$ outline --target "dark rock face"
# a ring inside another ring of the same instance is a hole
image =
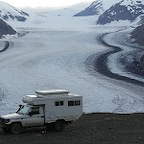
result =
[[[143,14],[144,14],[143,8],[144,10],[144,4],[143,6],[142,1],[139,1],[133,2],[133,0],[127,0],[129,1],[123,0],[121,2],[117,3],[116,4],[112,6],[101,15],[100,15],[98,20],[97,23],[97,24],[101,24],[103,25],[109,23],[113,21],[126,20],[128,20],[132,22],[132,21],[136,20],[136,18]],[[127,4],[122,4],[125,2],[127,2]]]
[[[144,24],[143,24],[139,26],[134,29],[131,33],[131,38],[135,39],[134,40],[134,43],[136,43],[141,46],[144,46]],[[141,49],[139,60],[138,58],[137,67],[141,70],[142,70],[143,73],[144,71],[144,51],[142,50]]]
[[[17,15],[14,15],[9,12],[8,13],[0,17],[5,20],[13,19],[12,20],[22,21],[22,22],[27,20],[27,18],[25,17],[30,16],[28,14],[24,13],[21,12],[21,16]],[[0,10],[0,12],[1,12],[1,11]]]
[[[102,5],[102,1],[100,0],[96,0],[98,1],[95,1],[88,7],[82,11],[74,15],[75,16],[87,16],[98,15],[100,12],[101,11],[103,10]]]
[[[140,45],[144,45],[144,24],[141,25],[134,29],[131,33],[131,39],[132,37],[135,41],[134,42],[139,44]]]
[[[11,34],[10,35],[16,34],[16,31],[10,26],[6,24],[8,23],[6,23],[2,20],[0,18],[0,37],[1,39],[3,35]]]
[[[141,17],[140,15],[140,20],[138,24],[144,24],[144,15],[142,15]]]

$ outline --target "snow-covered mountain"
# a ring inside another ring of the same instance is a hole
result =
[[[140,15],[144,14],[144,1],[142,0],[110,0],[112,1],[104,0],[95,0],[91,5],[82,11],[74,15],[75,16],[84,16],[99,15],[99,17],[97,21],[97,24],[106,24],[112,22],[112,21],[127,20],[131,22],[136,20]]]
[[[28,20],[26,19],[30,16],[28,14],[20,10],[19,10],[12,6],[2,1],[0,1],[0,18],[6,21],[13,20],[19,21],[23,21]]]
[[[103,12],[102,1],[98,0],[99,1],[95,1],[89,6],[80,12],[74,15],[75,16],[86,16],[99,14],[102,10]]]
[[[118,2],[121,0],[109,0],[111,1],[105,0],[96,0],[93,2],[86,8],[80,12],[74,15],[75,16],[87,16],[98,15],[102,14],[105,10],[109,9],[113,4]]]
[[[131,22],[135,21],[139,16],[144,14],[144,1],[142,0],[121,0],[120,2],[116,3],[113,5],[102,14],[100,15],[98,20],[97,23],[98,24],[105,24],[110,23],[114,21],[125,20],[129,20]]]

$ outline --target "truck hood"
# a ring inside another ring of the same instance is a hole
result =
[[[0,116],[1,118],[6,119],[17,119],[27,117],[26,115],[16,114],[18,113],[11,113],[13,114],[9,114]]]

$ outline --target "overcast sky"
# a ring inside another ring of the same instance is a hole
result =
[[[56,7],[67,6],[78,3],[83,2],[89,2],[89,1],[93,2],[95,0],[2,0],[2,1],[7,3],[13,6],[18,7],[33,7],[31,8],[38,7]]]

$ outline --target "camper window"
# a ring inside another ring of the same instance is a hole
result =
[[[76,100],[78,101],[68,101],[68,106],[76,106],[80,105],[80,100]]]
[[[78,100],[76,101],[75,102],[75,106],[80,105],[80,101]]]
[[[74,101],[68,101],[68,106],[74,106]]]
[[[64,104],[64,102],[62,101],[56,101],[55,104],[55,106],[63,106]]]

